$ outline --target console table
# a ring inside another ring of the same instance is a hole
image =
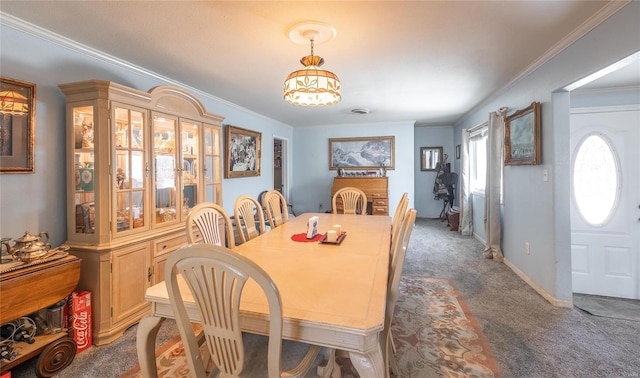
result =
[[[334,177],[333,184],[331,190],[331,199],[337,191],[345,187],[356,187],[363,191],[367,197],[367,214],[374,215],[380,215],[389,216],[388,198],[388,177]],[[337,205],[339,209],[341,205],[341,201],[338,197]]]

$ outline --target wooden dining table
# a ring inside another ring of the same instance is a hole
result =
[[[390,243],[391,221],[388,216],[350,215],[318,213],[305,213],[274,229],[234,248],[234,251],[251,259],[268,273],[278,288],[282,299],[283,313],[283,338],[347,352],[352,363],[361,377],[388,377],[379,338],[384,322]],[[137,332],[137,350],[141,371],[144,377],[156,377],[155,340],[162,321],[173,316],[165,283],[161,282],[147,289],[145,298],[151,303],[151,314],[141,319]],[[266,298],[253,281],[248,281],[241,298],[241,329],[246,332],[268,335],[269,312]],[[306,232],[308,219],[318,215],[318,232],[323,234],[338,223],[346,234],[340,244],[327,244],[316,241],[294,241],[292,236]],[[182,281],[181,292],[191,319],[194,323],[201,320],[186,284]]]

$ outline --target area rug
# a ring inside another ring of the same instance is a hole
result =
[[[498,365],[477,323],[451,281],[444,278],[438,278],[411,276],[403,276],[400,285],[400,293],[396,306],[392,328],[392,333],[396,348],[396,359],[400,378],[453,377],[500,377]],[[157,352],[158,377],[188,377],[190,372],[179,336],[163,345]],[[357,378],[358,376],[348,359],[338,358],[337,361],[341,368],[343,378]],[[139,365],[121,377],[132,378],[141,378]],[[306,376],[316,376],[313,367]]]
[[[403,276],[400,285],[400,292],[396,307],[391,329],[396,348],[396,359],[400,377],[500,377],[499,368],[491,350],[476,321],[471,314],[458,291],[450,280],[443,278],[438,278],[411,276]]]

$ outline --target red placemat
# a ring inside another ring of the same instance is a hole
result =
[[[319,241],[322,237],[322,234],[317,234],[314,238],[310,239],[307,239],[306,235],[308,235],[305,233],[298,233],[300,234],[295,234],[291,236],[292,241],[303,242],[315,242]]]

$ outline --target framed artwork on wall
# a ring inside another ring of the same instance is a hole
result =
[[[540,102],[534,102],[528,107],[517,111],[505,119],[505,165],[536,165],[541,163],[541,118]]]
[[[243,177],[260,176],[261,150],[261,133],[229,125],[225,125],[225,178],[236,178]]]
[[[0,76],[0,173],[34,173],[35,145],[35,108],[36,88],[35,84]]]
[[[378,137],[329,138],[329,170],[336,170],[342,169],[347,170],[379,169],[383,167],[387,170],[391,170],[395,169],[395,160],[394,156],[395,146],[395,136],[381,136]]]

